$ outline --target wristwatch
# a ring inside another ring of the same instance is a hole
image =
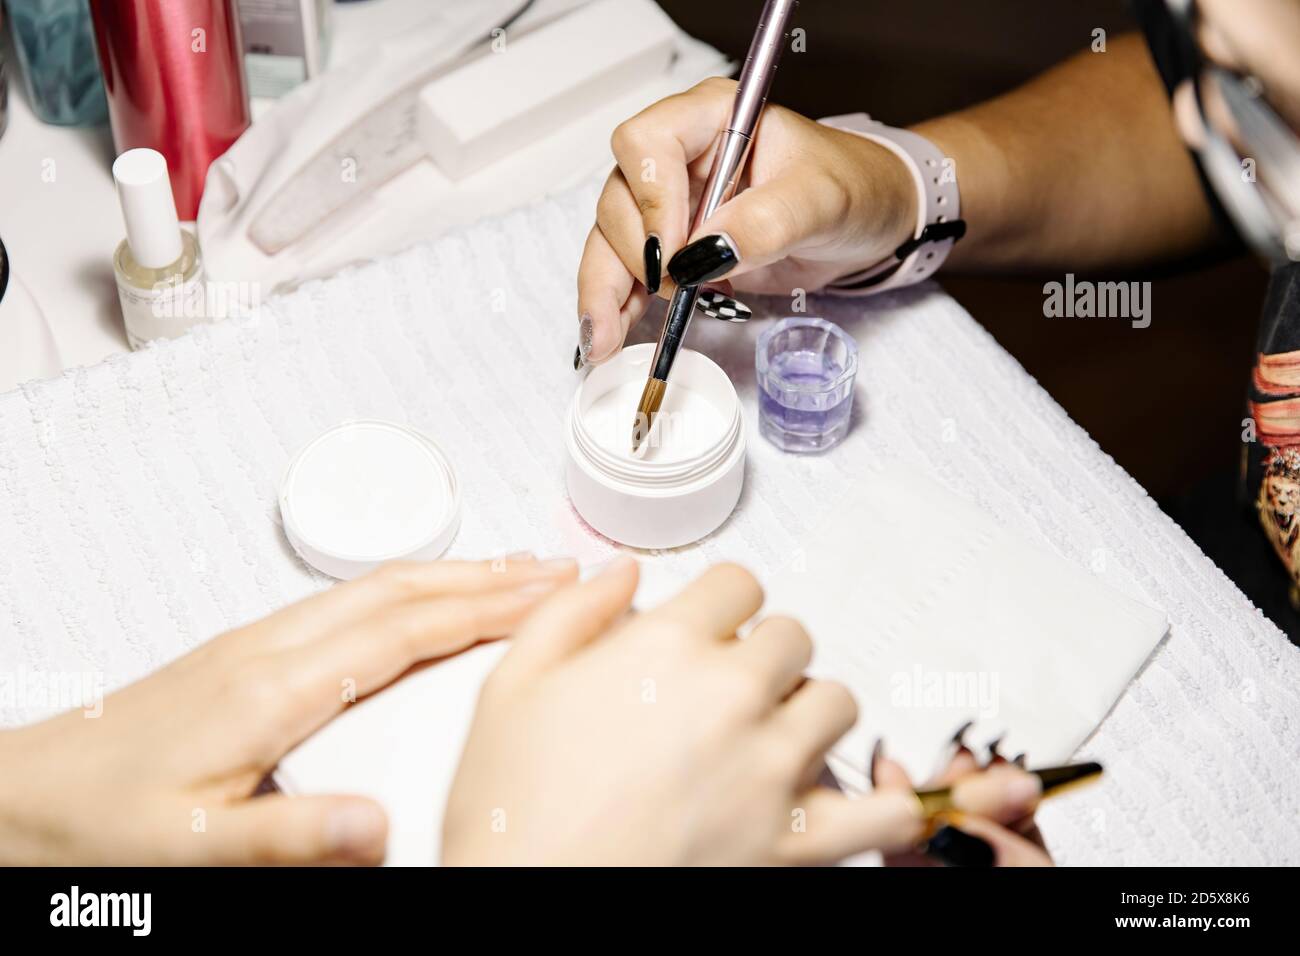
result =
[[[919,134],[873,121],[865,112],[822,118],[820,123],[861,136],[889,150],[909,168],[917,190],[918,222],[912,238],[902,244],[884,261],[836,280],[825,287],[827,293],[841,295],[869,295],[918,283],[928,278],[940,268],[955,243],[965,235],[966,223],[960,217],[960,197],[954,160],[947,156],[932,142]]]

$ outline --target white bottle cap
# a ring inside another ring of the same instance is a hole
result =
[[[148,268],[163,268],[177,261],[182,255],[182,237],[165,158],[160,152],[145,148],[136,148],[124,152],[114,161],[112,169],[126,229],[126,237],[132,256],[137,263]]]

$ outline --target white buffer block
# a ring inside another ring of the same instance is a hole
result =
[[[428,154],[449,179],[458,180],[525,146],[668,69],[677,33],[675,25],[652,0],[599,0],[514,41],[505,35],[505,46],[429,83],[421,90],[418,114],[419,135]]]

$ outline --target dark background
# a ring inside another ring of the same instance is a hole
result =
[[[1300,622],[1287,600],[1288,578],[1236,496],[1245,398],[1267,273],[1247,254],[1130,276],[1106,273],[1104,280],[1152,280],[1152,324],[1140,331],[1123,322],[1049,321],[1043,317],[1043,283],[1061,274],[990,278],[941,273],[943,287],[998,339],[1101,446],[1134,476],[1266,613],[1297,638]],[[1124,0],[929,0],[925,3],[872,0],[804,0],[794,22],[806,31],[807,52],[778,73],[772,100],[813,117],[860,111],[899,127],[977,103],[1012,89],[1057,62],[1090,47],[1094,28],[1106,29],[1108,40],[1137,29]],[[760,0],[659,0],[664,9],[688,32],[743,61],[752,33]]]

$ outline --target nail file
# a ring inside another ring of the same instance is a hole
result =
[[[599,0],[427,84],[419,94],[418,129],[426,151],[444,174],[456,181],[550,134],[555,129],[666,71],[672,61],[677,28],[656,4],[644,0]]]
[[[389,180],[422,158],[424,151],[414,133],[414,117],[419,90],[408,90],[399,94],[333,141],[298,172],[284,189],[269,201],[250,226],[249,237],[265,253],[274,254],[294,243],[344,206]],[[347,180],[340,175],[340,169],[355,169],[355,180]]]
[[[266,255],[276,254],[316,229],[325,219],[384,184],[427,155],[418,135],[416,119],[420,89],[440,72],[458,67],[465,52],[477,44],[486,56],[486,39],[493,30],[510,24],[532,4],[526,0],[520,0],[503,21],[499,12],[489,19],[469,5],[452,8],[446,15],[457,20],[448,27],[448,35],[475,38],[461,47],[443,51],[438,65],[439,54],[431,54],[431,71],[398,92],[332,140],[289,179],[284,187],[260,210],[249,227],[249,237]],[[339,172],[346,168],[353,174],[345,178]]]

